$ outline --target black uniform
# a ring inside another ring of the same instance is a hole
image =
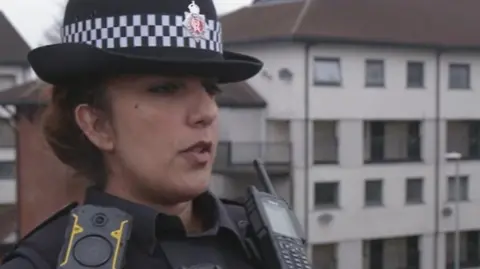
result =
[[[204,264],[216,265],[225,269],[252,269],[242,244],[242,236],[243,230],[238,217],[243,213],[243,207],[236,205],[226,204],[207,191],[193,201],[194,210],[202,215],[205,227],[209,227],[206,232],[199,234],[187,234],[179,218],[157,213],[150,208],[121,199],[91,188],[87,190],[86,204],[117,208],[130,214],[133,218],[133,225],[126,253],[126,269],[154,269],[174,269]],[[21,243],[18,249],[24,248],[24,250],[11,255],[0,269],[38,269],[55,268],[61,248],[64,242],[64,237],[68,222],[69,210],[64,210]],[[28,259],[21,255],[27,255]]]

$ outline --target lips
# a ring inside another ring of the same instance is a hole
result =
[[[181,152],[184,157],[190,162],[194,164],[202,164],[204,165],[208,163],[211,159],[212,146],[212,142],[204,141],[198,141],[198,142],[190,146]]]
[[[200,141],[196,143],[184,150],[184,152],[194,151],[195,152],[210,152],[212,147],[212,143],[210,142],[204,141]]]

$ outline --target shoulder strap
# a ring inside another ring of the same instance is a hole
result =
[[[10,252],[6,254],[2,261],[2,265],[7,262],[16,258],[23,258],[29,260],[34,265],[36,269],[41,269],[56,268],[57,251],[61,249],[63,243],[64,231],[58,230],[62,224],[56,225],[51,225],[53,228],[46,227],[50,224],[53,224],[62,217],[67,215],[73,208],[77,207],[78,203],[70,203],[49,217],[20,240]],[[50,232],[51,228],[53,232],[57,232],[59,236],[53,236]]]

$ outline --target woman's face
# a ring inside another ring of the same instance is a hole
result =
[[[214,83],[196,78],[170,78],[154,76],[138,76],[136,77],[123,77],[110,81],[107,85],[107,97],[110,102],[110,115],[108,119],[108,128],[103,128],[103,143],[96,143],[105,153],[108,166],[112,175],[109,184],[120,184],[125,188],[129,188],[138,194],[163,203],[175,203],[189,200],[208,189],[217,143],[217,124],[218,108],[214,96],[219,90]]]

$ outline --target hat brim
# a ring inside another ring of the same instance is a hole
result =
[[[218,83],[232,83],[246,80],[257,74],[263,68],[263,63],[255,58],[245,55],[228,51],[223,51],[223,59],[214,58],[206,59],[166,59],[115,52],[98,48],[85,44],[76,44],[67,43],[44,46],[34,49],[28,54],[28,59],[33,69],[40,79],[48,83],[56,85],[67,84],[93,77],[101,78],[121,74],[151,74],[174,75],[186,75],[217,78]]]

